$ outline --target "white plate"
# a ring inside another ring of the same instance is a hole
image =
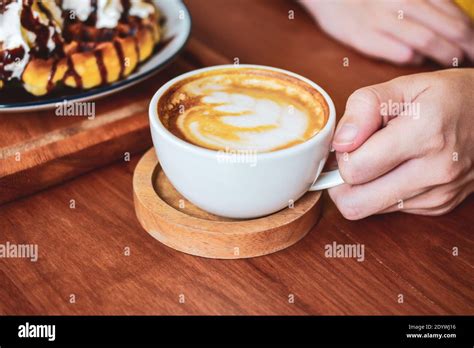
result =
[[[164,30],[164,36],[162,40],[165,42],[170,40],[167,44],[137,68],[132,74],[121,80],[111,84],[89,90],[80,91],[76,94],[61,95],[48,98],[48,96],[40,97],[35,97],[31,94],[31,100],[11,103],[0,102],[0,113],[6,112],[34,111],[54,108],[56,104],[65,101],[63,100],[78,102],[92,100],[112,94],[134,85],[147,78],[161,69],[173,60],[185,45],[190,34],[191,28],[191,18],[188,10],[181,0],[153,0],[166,19]]]

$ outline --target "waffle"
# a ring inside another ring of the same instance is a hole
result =
[[[30,93],[37,96],[45,95],[62,85],[79,89],[89,89],[121,80],[132,73],[139,64],[151,56],[156,45],[161,40],[160,15],[157,9],[144,18],[129,15],[127,5],[128,1],[122,0],[123,11],[117,24],[111,28],[97,28],[96,21],[97,14],[93,13],[84,21],[74,16],[69,16],[70,12],[66,9],[62,8],[63,23],[55,39],[56,45],[54,50],[50,50],[45,54],[46,50],[41,47],[31,46],[31,56],[21,75],[21,81],[24,88]],[[31,7],[42,6],[35,0],[30,1]],[[4,78],[1,85],[8,83]]]

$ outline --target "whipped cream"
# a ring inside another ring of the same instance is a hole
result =
[[[97,0],[97,11],[96,15],[97,20],[95,26],[98,28],[112,28],[116,27],[123,13],[124,9],[120,0]],[[63,0],[62,7],[67,10],[73,11],[76,17],[83,22],[87,20],[94,10],[90,0],[89,1],[79,0]],[[141,0],[130,0],[130,4],[129,15],[144,18],[155,12],[154,6]]]
[[[73,15],[81,21],[86,21],[89,17],[93,10],[90,1],[78,0],[63,0],[62,5],[63,9],[68,10],[73,13],[68,14]]]
[[[112,28],[116,27],[119,21],[123,11],[123,8],[120,0],[98,0],[97,7],[97,17],[96,28]]]
[[[154,13],[156,11],[155,10],[154,6],[141,0],[131,0],[131,6],[129,12],[130,16],[135,16],[141,18],[145,18]]]
[[[3,68],[7,71],[11,72],[10,78],[20,78],[29,60],[29,47],[24,37],[23,37],[21,29],[20,16],[22,8],[22,4],[21,0],[17,0],[8,4],[3,13],[0,13],[0,42],[3,50],[11,50],[19,47],[23,47],[25,53],[22,59],[7,65]]]

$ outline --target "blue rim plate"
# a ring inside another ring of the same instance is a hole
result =
[[[84,91],[80,91],[76,94],[51,98],[44,97],[39,100],[33,96],[31,101],[0,104],[0,113],[8,112],[36,111],[54,108],[57,103],[61,103],[65,100],[74,102],[87,101],[100,98],[115,93],[132,86],[144,80],[157,72],[172,61],[184,47],[190,35],[191,29],[191,19],[190,14],[185,4],[180,0],[153,0],[165,18],[164,35],[162,41],[167,43],[162,48],[146,61],[138,66],[134,73],[123,79],[112,84]]]

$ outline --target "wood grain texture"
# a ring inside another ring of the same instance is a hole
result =
[[[134,205],[137,217],[144,229],[157,240],[174,249],[193,255],[210,258],[225,259],[240,259],[267,255],[287,248],[301,240],[316,223],[319,217],[321,192],[308,192],[291,207],[267,216],[256,219],[239,220],[220,217],[203,211],[184,198],[172,185],[159,165],[153,147],[142,157],[134,171],[133,182]]]
[[[321,220],[302,241],[285,250],[271,255],[245,260],[213,260],[196,257],[177,252],[159,243],[144,231],[135,217],[133,202],[132,175],[140,155],[136,154],[130,162],[121,161],[45,191],[0,207],[0,243],[38,243],[40,259],[35,263],[22,259],[0,259],[0,313],[7,314],[377,314],[470,314],[474,312],[473,272],[474,258],[474,195],[469,197],[451,213],[440,217],[426,217],[397,213],[375,216],[358,221],[346,221],[324,193]],[[241,63],[260,63],[289,69],[316,81],[330,93],[340,114],[349,95],[357,88],[414,72],[438,69],[434,66],[401,68],[366,58],[330,39],[319,30],[295,2],[274,0],[192,0],[187,2],[193,16],[193,38],[202,49],[184,53],[174,66],[175,71],[185,71],[220,57],[224,62],[239,57]],[[362,243],[365,247],[365,260],[361,262],[351,258],[328,258],[324,256],[325,246],[335,241],[339,243]],[[295,10],[295,20],[288,20],[289,9]],[[349,67],[342,67],[343,57],[349,57]],[[69,303],[70,294],[76,294],[76,304]],[[69,209],[70,199],[75,199],[76,209]],[[458,247],[459,255],[453,256],[453,247]],[[130,250],[130,256],[123,255],[126,248]],[[404,303],[397,302],[401,293]]]

